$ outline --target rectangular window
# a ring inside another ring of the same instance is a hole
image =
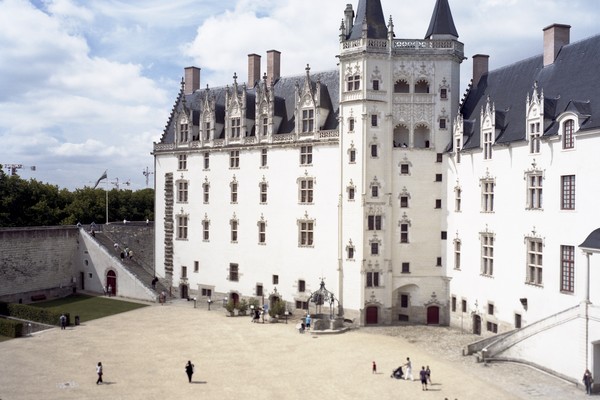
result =
[[[371,195],[373,198],[377,198],[378,196],[378,191],[379,187],[377,186],[372,186],[371,189]]]
[[[350,259],[354,259],[354,250],[355,250],[353,246],[349,246],[348,248],[347,246],[347,258]]]
[[[536,173],[534,174],[530,174],[527,176],[528,188],[527,187],[528,195],[528,200],[527,209],[542,209],[542,185],[543,179],[542,174]]]
[[[259,222],[258,227],[258,241],[261,245],[262,244],[266,243],[266,223],[264,222]]]
[[[205,140],[210,140],[210,134],[211,124],[210,122],[206,122],[205,125]]]
[[[358,75],[354,75],[352,76],[348,76],[347,79],[347,91],[355,91],[360,89],[360,76]]]
[[[240,159],[239,150],[233,150],[235,151],[230,151],[230,168],[239,168]]]
[[[443,175],[441,174],[436,174],[435,177],[435,181],[438,182],[442,182],[443,179]]]
[[[313,240],[314,230],[313,232],[314,222],[312,221],[301,221],[299,224],[299,246],[313,246]]]
[[[527,283],[537,285],[542,285],[542,253],[543,245],[541,239],[530,238],[526,238],[527,248],[527,270],[526,274],[527,278]]]
[[[278,285],[279,283],[279,276],[277,275],[272,275],[272,284],[274,285]]]
[[[307,132],[313,132],[314,128],[314,112],[313,108],[308,110],[302,110],[302,132],[306,133]]]
[[[204,154],[204,164],[203,168],[206,170],[208,170],[210,165],[209,159],[210,160],[208,151],[207,153],[206,151]]]
[[[461,141],[460,139],[456,139],[456,148],[455,152],[456,156],[456,162],[459,163],[461,162],[461,151],[460,153],[461,145]]]
[[[372,144],[374,145],[371,145],[371,157],[378,157],[378,146],[376,144]]]
[[[460,212],[461,210],[461,206],[462,200],[461,195],[462,197],[462,191],[460,188],[456,188],[455,191],[455,212]]]
[[[437,153],[436,156],[436,161],[437,163],[441,163],[443,160],[443,154],[441,153]]]
[[[404,273],[410,273],[410,263],[408,262],[402,262],[401,267],[401,272]]]
[[[378,91],[379,89],[379,80],[373,80],[372,82],[372,86],[374,91]]]
[[[574,148],[574,120],[568,120],[564,123],[563,128],[563,139],[562,141],[563,149],[570,149]]]
[[[352,132],[354,131],[355,127],[355,122],[354,118],[350,118],[349,121],[349,131]]]
[[[409,173],[409,164],[403,163],[400,166],[400,174],[404,175],[408,175]]]
[[[482,212],[494,212],[494,189],[495,183],[492,181],[481,180],[482,196]]]
[[[488,308],[487,313],[490,315],[494,315],[494,304],[490,303],[488,303]]]
[[[575,252],[575,246],[561,245],[561,262],[560,266],[561,270],[561,281],[560,286],[562,292],[574,293]]]
[[[353,187],[349,187],[348,190],[348,200],[353,201],[355,197],[355,188]]]
[[[263,204],[267,203],[267,190],[268,186],[267,183],[261,183],[260,186],[260,203]]]
[[[296,303],[296,309],[308,310],[308,302],[301,301],[297,300]]]
[[[487,331],[494,333],[497,333],[498,329],[498,327],[496,323],[490,322],[488,320],[487,325]]]
[[[369,253],[372,255],[379,255],[379,242],[371,242],[370,245],[371,252]]]
[[[199,263],[198,261],[194,261],[194,272],[197,273],[199,272]]]
[[[261,149],[261,167],[266,167],[267,165],[268,158],[267,155],[267,149]]]
[[[262,132],[263,136],[266,136],[268,133],[268,118],[266,117],[264,117],[262,121]]]
[[[187,239],[188,237],[188,217],[186,216],[181,215],[177,217],[177,239]]]
[[[459,270],[461,269],[461,241],[457,239],[454,243],[454,269]]]
[[[408,233],[408,224],[400,224],[400,242],[403,243],[407,243],[409,242]]]
[[[203,200],[204,204],[208,204],[209,202],[209,190],[210,186],[208,184],[204,184],[203,187]]]
[[[241,119],[239,118],[232,118],[231,121],[231,136],[232,138],[236,138],[240,137],[241,129]]]
[[[446,88],[442,88],[440,91],[440,99],[447,99],[447,90]]]
[[[492,157],[492,132],[485,132],[484,135],[483,147],[484,153],[484,159],[491,159]]]
[[[180,202],[187,202],[188,200],[188,182],[186,181],[179,181],[177,184],[178,188],[177,195],[177,201]]]
[[[481,274],[487,276],[493,276],[494,247],[494,238],[492,234],[486,233],[481,233]]]
[[[181,278],[187,278],[187,267],[185,266],[181,266]]]
[[[436,261],[436,265],[437,267],[441,267],[442,265],[442,257],[437,257]]]
[[[306,291],[306,285],[304,280],[299,280],[298,283],[298,292],[302,293]]]
[[[233,264],[232,262],[229,266],[229,280],[232,281],[239,281],[239,268],[238,264]]]
[[[440,199],[436,199],[435,202],[435,208],[437,209],[441,209],[442,207],[442,200]]]
[[[446,119],[442,118],[439,121],[439,128],[442,129],[446,129]]]
[[[372,115],[371,116],[371,126],[373,127],[377,127],[378,125],[378,115],[374,114]]]
[[[529,149],[531,154],[536,154],[540,152],[541,138],[540,127],[540,123],[538,122],[536,123],[531,123],[530,126],[529,145]]]
[[[561,176],[561,209],[566,210],[575,210],[575,175],[567,175],[565,176]]]
[[[300,151],[300,164],[303,165],[308,165],[312,164],[312,146],[301,146]]]
[[[400,199],[400,207],[403,208],[408,208],[408,196],[401,196]]]
[[[372,231],[375,230],[381,230],[382,228],[382,216],[378,215],[369,215],[368,218],[368,230]]]
[[[356,161],[356,151],[353,149],[349,151],[349,162],[351,163],[355,163]]]
[[[401,294],[400,297],[400,307],[403,308],[408,308],[409,302],[409,296],[405,294]]]
[[[263,296],[263,286],[261,284],[257,284],[256,287],[256,296]]]
[[[231,188],[231,203],[235,204],[236,203],[238,202],[238,185],[236,182],[232,182],[230,186]]]
[[[466,313],[467,311],[467,301],[463,299],[462,301],[461,299],[461,312]]]
[[[236,220],[232,220],[230,221],[231,231],[231,242],[237,242],[238,236],[238,221]]]
[[[204,220],[203,223],[203,241],[209,241],[209,222],[208,220]]]
[[[306,179],[301,179],[299,182],[300,199],[300,203],[305,204],[309,204],[313,202],[313,178],[308,178]]]
[[[379,287],[379,272],[367,272],[366,275],[366,287]]]
[[[204,297],[211,297],[212,295],[212,290],[210,289],[202,288],[201,291],[201,295]]]
[[[456,296],[452,296],[451,299],[451,310],[452,312],[456,312],[457,301]]]
[[[441,231],[441,240],[447,240],[447,231]]]
[[[188,140],[188,134],[189,130],[188,125],[187,123],[183,123],[181,124],[180,125],[180,142],[187,142]]]
[[[178,156],[178,169],[181,170],[186,170],[187,168],[187,155],[183,154],[179,155]]]

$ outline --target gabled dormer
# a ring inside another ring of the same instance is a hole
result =
[[[463,116],[460,112],[456,118],[453,125],[453,145],[456,164],[461,162],[461,151],[463,147],[464,143],[464,120]]]
[[[302,134],[313,133],[321,129],[327,119],[330,111],[324,103],[323,98],[324,94],[320,80],[313,82],[310,77],[310,68],[308,64],[305,69],[306,73],[302,86],[296,84],[296,93],[295,97],[296,101],[295,117],[296,123],[296,132]]]
[[[490,99],[488,95],[486,105],[481,109],[480,122],[480,128],[481,136],[480,141],[483,152],[483,156],[484,160],[492,159],[492,149],[495,142],[495,104],[490,103]]]
[[[201,98],[201,104],[200,125],[199,129],[200,133],[200,140],[204,142],[216,139],[215,134],[217,128],[216,111],[216,101],[213,93],[212,93],[207,84],[207,86]]]
[[[529,144],[529,154],[537,154],[540,152],[541,140],[544,130],[544,99],[543,90],[540,94],[538,91],[537,82],[534,82],[533,91],[531,97],[527,93],[526,106],[526,139]]]
[[[191,141],[192,123],[192,116],[191,111],[188,107],[186,101],[186,97],[182,95],[180,106],[176,114],[175,125],[175,143],[179,145],[186,144]],[[181,84],[183,91],[184,85],[184,81],[182,80]]]
[[[247,90],[245,84],[240,87],[237,82],[237,74],[234,73],[233,77],[234,81],[232,87],[227,86],[225,92],[225,120],[226,142],[237,141],[246,136],[247,129],[246,124],[246,106]]]
[[[277,123],[274,113],[275,104],[274,88],[272,82],[269,86],[267,82],[267,76],[266,72],[263,76],[262,80],[256,87],[256,101],[255,105],[256,125],[255,133],[258,141],[267,140],[276,132],[278,127],[281,122],[281,117]]]

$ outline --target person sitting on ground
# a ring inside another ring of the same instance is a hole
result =
[[[390,376],[391,378],[402,379],[403,377],[403,373],[402,366],[399,366],[394,370]]]

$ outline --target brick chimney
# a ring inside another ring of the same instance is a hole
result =
[[[248,54],[248,79],[247,84],[249,88],[253,87],[260,81],[261,77],[261,56],[256,54]]]
[[[544,35],[543,65],[545,66],[553,64],[562,46],[570,44],[570,25],[558,24],[553,24],[543,29]]]
[[[489,55],[477,54],[472,57],[473,59],[473,77],[472,75],[473,82],[472,84],[474,88],[478,85],[479,81],[484,74],[488,73],[489,69]]]
[[[267,53],[267,76],[268,84],[275,83],[280,77],[280,62],[281,52],[274,50],[268,50]]]
[[[187,67],[183,70],[185,71],[184,76],[184,94],[191,94],[195,91],[200,89],[200,68],[195,67]]]

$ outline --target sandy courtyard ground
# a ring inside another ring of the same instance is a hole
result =
[[[539,381],[540,373],[523,367],[500,367],[498,371],[482,370],[482,365],[469,362],[456,362],[438,355],[429,347],[403,337],[379,334],[371,328],[334,335],[299,334],[295,329],[295,323],[252,324],[249,317],[226,317],[223,308],[213,306],[213,310],[194,309],[192,302],[176,301],[164,306],[154,305],[130,312],[95,320],[66,330],[54,329],[28,337],[0,343],[0,400],[61,399],[291,399],[443,399],[455,400],[485,399],[504,400],[539,398],[548,399],[566,399],[583,397],[583,391],[545,375],[549,383],[540,388],[511,380],[503,368],[517,377],[531,373],[531,380]],[[401,381],[389,378],[391,371],[408,357],[413,361],[415,382]],[[433,384],[426,393],[418,381],[418,371],[423,364],[431,367]],[[104,385],[96,385],[95,366],[99,360],[104,366]],[[187,359],[195,364],[193,383],[189,385],[184,369]],[[371,369],[372,361],[376,361],[378,372],[374,375]],[[502,379],[489,379],[495,373],[502,374]]]

